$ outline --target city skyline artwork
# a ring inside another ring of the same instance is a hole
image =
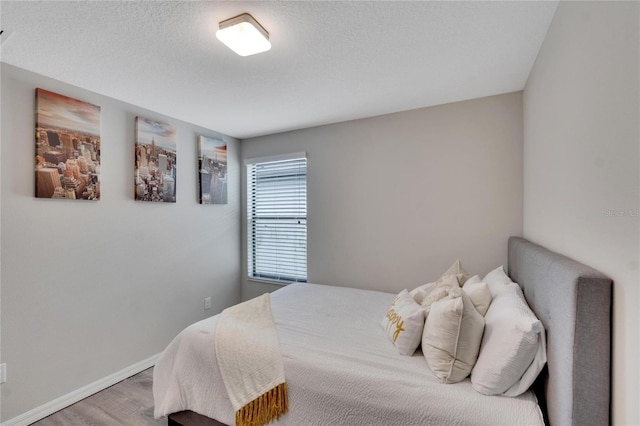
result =
[[[200,135],[198,139],[199,157],[199,171],[200,183],[199,200],[201,204],[227,204],[227,143],[221,140]]]
[[[170,124],[159,122],[141,117],[136,117],[135,169],[135,200],[139,201],[162,202],[176,203],[176,131]]]
[[[100,106],[95,105],[36,87],[35,94],[36,113],[35,128],[35,198],[86,200],[100,200],[100,155],[101,149],[100,126]]]

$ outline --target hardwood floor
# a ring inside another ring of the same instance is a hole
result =
[[[154,369],[150,368],[60,411],[32,424],[34,426],[102,426],[121,425],[130,426],[167,425],[167,418],[154,419],[153,414],[152,379]]]

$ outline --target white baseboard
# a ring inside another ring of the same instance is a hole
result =
[[[56,399],[6,421],[1,423],[0,426],[25,426],[37,421],[73,404],[83,399],[107,388],[148,368],[153,367],[161,354],[157,354],[117,372],[92,383]]]

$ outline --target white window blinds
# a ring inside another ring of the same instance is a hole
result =
[[[292,282],[307,282],[307,225],[306,180],[306,159],[302,153],[293,158],[278,159],[272,161],[248,160],[247,165],[247,183],[248,243],[247,247],[248,259],[248,275],[254,278]]]

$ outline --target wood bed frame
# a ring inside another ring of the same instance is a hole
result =
[[[610,425],[610,377],[612,280],[592,268],[519,237],[510,237],[508,244],[508,272],[511,278],[520,285],[530,306],[545,327],[547,342],[547,365],[533,387],[538,399],[546,424],[566,426]],[[190,411],[184,411],[169,415],[168,425],[173,426],[225,426],[220,422]]]
[[[226,425],[208,417],[199,414],[192,411],[181,411],[181,412],[170,414],[168,417],[168,426],[226,426]]]

